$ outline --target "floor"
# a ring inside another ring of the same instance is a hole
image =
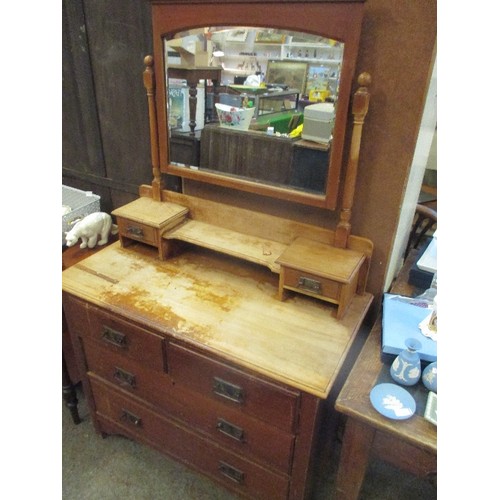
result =
[[[62,404],[62,499],[68,500],[236,500],[236,498],[211,481],[156,451],[120,436],[110,436],[103,438],[94,431],[83,393],[78,385],[79,412],[82,419],[80,424],[74,425],[68,409]],[[381,462],[372,461],[366,474],[361,495],[361,500],[429,500],[437,498],[436,488],[430,482],[416,478]],[[334,446],[332,451],[319,459],[312,500],[324,500],[333,498],[335,471],[340,446]]]

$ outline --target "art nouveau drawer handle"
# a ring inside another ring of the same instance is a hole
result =
[[[134,226],[127,226],[126,231],[128,233],[138,238],[142,238],[144,237],[144,233],[142,228]]]
[[[298,288],[301,288],[307,291],[314,293],[321,294],[321,283],[320,281],[305,277],[300,277],[298,281]]]
[[[124,349],[127,345],[127,339],[125,334],[116,331],[112,329],[107,327],[103,327],[102,334],[102,339],[107,342],[113,345]]]
[[[114,372],[113,377],[116,381],[122,385],[128,386],[132,388],[135,388],[136,384],[136,376],[118,367],[115,367],[115,371]]]
[[[125,409],[122,409],[122,413],[120,419],[125,422],[129,423],[135,426],[136,427],[141,427],[142,423],[142,422],[141,418],[137,416]]]
[[[242,403],[244,399],[244,393],[242,388],[221,379],[217,377],[214,377],[213,382],[213,392],[217,395],[230,400],[237,403]]]
[[[217,430],[223,434],[240,442],[244,442],[244,430],[228,422],[221,418],[219,418],[217,422]]]
[[[244,472],[243,472],[228,464],[221,461],[219,464],[219,470],[221,474],[233,481],[239,484],[242,484],[244,480]]]

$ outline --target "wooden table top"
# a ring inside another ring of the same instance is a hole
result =
[[[145,325],[193,344],[201,346],[226,359],[237,363],[273,379],[322,398],[327,397],[373,300],[372,294],[356,295],[341,322],[332,317],[332,306],[321,301],[298,295],[281,302],[278,298],[278,277],[264,267],[195,247],[189,248],[179,255],[164,261],[157,259],[157,250],[137,243],[123,249],[119,243],[115,243],[65,270],[62,277],[63,290],[83,299]]]
[[[423,417],[426,402],[416,398],[417,404],[417,411],[409,420],[391,420],[378,413],[372,405],[369,397],[371,389],[379,382],[392,382],[389,372],[390,366],[381,362],[381,320],[379,316],[368,337],[335,403],[336,410],[378,429],[434,453],[437,453],[437,427]],[[408,285],[408,273],[416,254],[413,250],[390,292],[410,296],[418,295],[424,291]]]

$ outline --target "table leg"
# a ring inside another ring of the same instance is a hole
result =
[[[376,431],[352,418],[348,418],[346,422],[342,445],[340,461],[335,484],[335,498],[339,500],[354,500],[358,498],[370,456],[371,445]]]
[[[78,400],[76,396],[76,391],[74,386],[70,378],[65,359],[63,352],[62,359],[62,388],[63,396],[66,406],[69,408],[74,424],[79,424],[81,421],[78,411]]]

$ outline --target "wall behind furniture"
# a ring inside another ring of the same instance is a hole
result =
[[[62,183],[79,189],[90,190],[101,196],[101,209],[107,212],[136,198],[139,184],[150,183],[152,178],[149,137],[149,124],[147,100],[142,80],[143,58],[152,51],[151,16],[150,4],[146,1],[128,0],[62,0],[62,40],[63,50],[62,125],[63,129],[62,152]]]
[[[152,179],[146,97],[142,82],[143,57],[152,52],[150,7],[146,0],[64,0],[63,5],[63,183],[82,189],[92,190],[104,198],[103,209],[108,211],[137,197],[139,184],[150,184]],[[376,304],[380,302],[404,193],[408,179],[433,64],[437,28],[436,0],[366,0],[357,72],[368,71],[372,76],[370,109],[365,122],[361,148],[357,188],[352,221],[354,234],[370,238],[375,246],[367,289],[376,295]],[[192,185],[191,192],[219,200],[232,200],[241,205],[261,209],[307,222],[317,221],[327,227],[334,227],[337,213],[284,203],[243,194],[237,196],[222,189]]]

